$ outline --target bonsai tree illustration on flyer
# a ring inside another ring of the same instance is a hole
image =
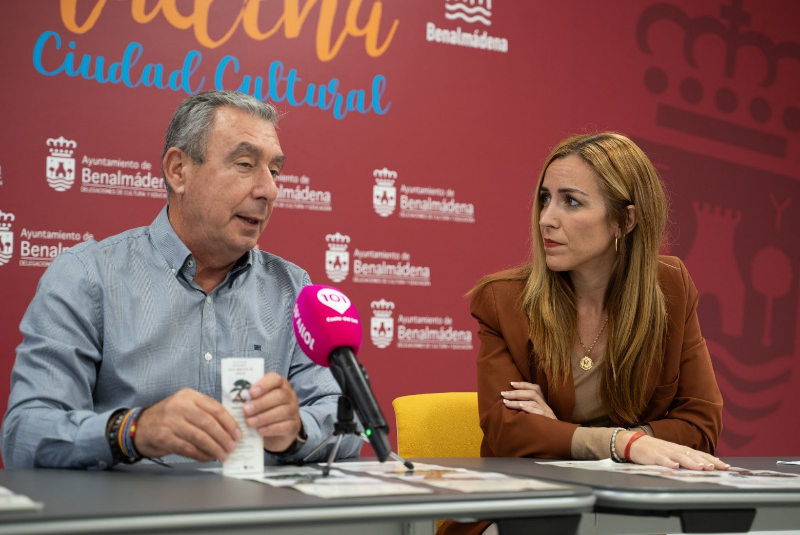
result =
[[[246,402],[249,398],[249,392],[245,392],[251,387],[251,383],[244,379],[239,379],[234,383],[234,387],[230,390],[232,401],[237,402]]]

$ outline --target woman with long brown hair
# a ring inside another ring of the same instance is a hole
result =
[[[721,430],[722,400],[696,314],[698,293],[683,263],[677,257],[659,256],[668,213],[667,200],[655,169],[644,153],[627,137],[614,133],[573,136],[561,142],[548,157],[539,178],[532,216],[533,259],[522,267],[484,277],[471,292],[471,313],[479,322],[478,388],[480,423],[484,432],[481,456],[577,459],[604,459],[698,470],[725,469],[729,466],[712,456]],[[463,531],[450,523],[448,533]]]

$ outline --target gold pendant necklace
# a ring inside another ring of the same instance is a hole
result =
[[[579,331],[578,334],[579,342],[585,353],[583,357],[580,361],[580,366],[583,370],[587,371],[593,367],[593,360],[588,356],[597,342],[600,336],[604,330],[606,325],[608,321],[608,315],[606,318],[601,328],[593,342],[589,348],[587,349],[584,345],[581,339]]]

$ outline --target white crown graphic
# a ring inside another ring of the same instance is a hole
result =
[[[61,157],[71,157],[77,144],[74,140],[68,140],[61,135],[58,139],[49,138],[47,141],[47,145],[51,153],[51,155]]]
[[[380,301],[372,301],[370,305],[373,310],[374,317],[385,318],[390,318],[392,314],[395,307],[395,304],[382,298]]]
[[[376,182],[378,185],[390,187],[393,185],[398,176],[397,172],[387,169],[389,168],[384,167],[383,169],[377,169],[373,170],[373,177],[376,178]]]
[[[350,237],[337,232],[336,234],[328,234],[325,239],[328,243],[329,250],[334,251],[346,251],[350,242]]]

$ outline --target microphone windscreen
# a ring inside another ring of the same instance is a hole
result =
[[[330,366],[329,357],[334,350],[341,347],[350,347],[356,355],[360,348],[362,340],[361,323],[357,312],[348,297],[335,288],[321,285],[310,285],[302,288],[295,303],[292,320],[295,336],[302,351],[314,362],[323,366]]]

